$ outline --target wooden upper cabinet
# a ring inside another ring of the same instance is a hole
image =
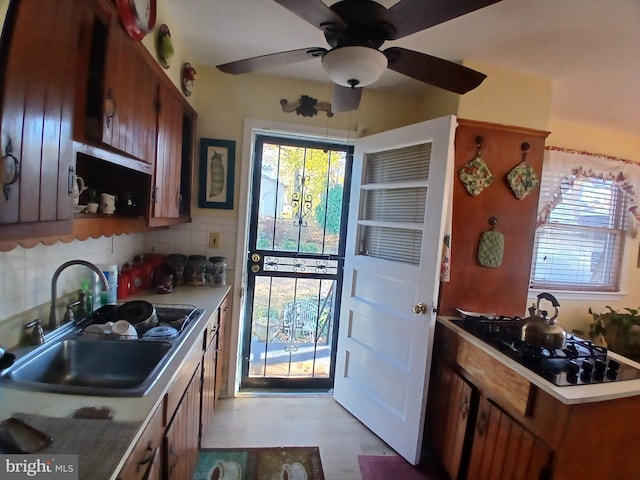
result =
[[[157,226],[190,220],[191,177],[193,157],[193,134],[195,117],[178,92],[160,82],[156,86],[157,98],[157,131],[156,160],[154,173],[153,188],[151,194],[151,213],[149,222],[150,226]]]
[[[83,51],[87,71],[79,81],[76,110],[77,125],[74,131],[75,138],[82,142],[87,141],[104,145],[148,164],[152,164],[155,158],[156,116],[156,100],[154,88],[155,74],[141,52],[141,48],[129,38],[121,25],[118,17],[101,6],[102,2],[91,2],[84,9],[83,24],[85,39]]]
[[[3,33],[1,59],[2,103],[0,131],[0,147],[2,158],[0,178],[4,187],[0,195],[0,223],[4,225],[0,234],[0,240],[66,233],[70,232],[73,205],[72,192],[74,173],[72,134],[74,83],[80,30],[75,8],[76,0],[25,0],[11,3]]]

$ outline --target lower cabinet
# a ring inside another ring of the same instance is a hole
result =
[[[469,466],[467,478],[477,480],[546,479],[551,478],[550,469],[551,449],[510,417],[501,409],[485,397],[481,397],[471,447]]]
[[[472,404],[474,392],[473,387],[444,362],[440,362],[434,373],[431,389],[438,393],[433,396],[434,400],[430,405],[428,413],[427,435],[433,450],[437,454],[449,476],[453,479],[465,477],[460,467],[464,467],[462,460],[463,449],[472,411]]]
[[[161,477],[161,453],[163,434],[163,422],[164,410],[161,403],[156,409],[132,453],[129,456],[124,466],[118,476],[118,480],[159,480]]]
[[[200,381],[201,375],[200,366],[198,366],[183,396],[165,433],[164,440],[166,478],[180,480],[191,478],[198,459],[198,436],[200,421]]]
[[[217,365],[218,353],[217,348],[219,321],[220,316],[218,311],[212,318],[204,336],[204,351],[202,365],[202,381],[201,404],[201,413],[200,442],[206,433],[212,418],[215,406],[216,399],[215,395],[216,391],[215,387],[217,378]]]
[[[191,478],[197,463],[200,441],[210,423],[220,389],[221,367],[221,356],[223,327],[228,320],[230,313],[228,296],[212,316],[209,323],[204,331],[202,344],[192,346],[162,401],[156,408],[141,436],[117,477],[118,480],[182,480]]]
[[[551,448],[517,422],[492,401],[480,394],[477,388],[461,376],[444,361],[438,361],[432,375],[426,430],[428,443],[441,462],[451,479],[487,480],[546,479],[550,477]]]

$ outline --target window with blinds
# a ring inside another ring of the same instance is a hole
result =
[[[359,253],[367,256],[414,265],[420,265],[431,152],[431,143],[426,143],[390,150],[371,153],[366,155],[364,182],[361,188],[361,209],[358,223]]]
[[[547,223],[538,227],[536,231],[531,278],[531,288],[581,291],[618,291],[627,219],[624,196],[614,181],[593,177],[570,177],[562,179],[562,187],[551,210]],[[541,184],[542,191],[553,182],[543,176]]]

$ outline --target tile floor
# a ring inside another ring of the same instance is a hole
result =
[[[220,400],[208,432],[202,442],[202,448],[231,447],[307,446],[319,446],[323,468],[326,480],[361,480],[357,457],[361,455],[397,455],[394,451],[337,403],[330,394],[252,395],[244,394],[234,398]]]

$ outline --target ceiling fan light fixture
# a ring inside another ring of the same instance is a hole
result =
[[[345,46],[332,49],[323,56],[321,61],[323,68],[331,80],[336,84],[348,87],[363,87],[371,84],[375,82],[382,76],[388,65],[387,57],[383,53],[376,49],[362,46]]]

